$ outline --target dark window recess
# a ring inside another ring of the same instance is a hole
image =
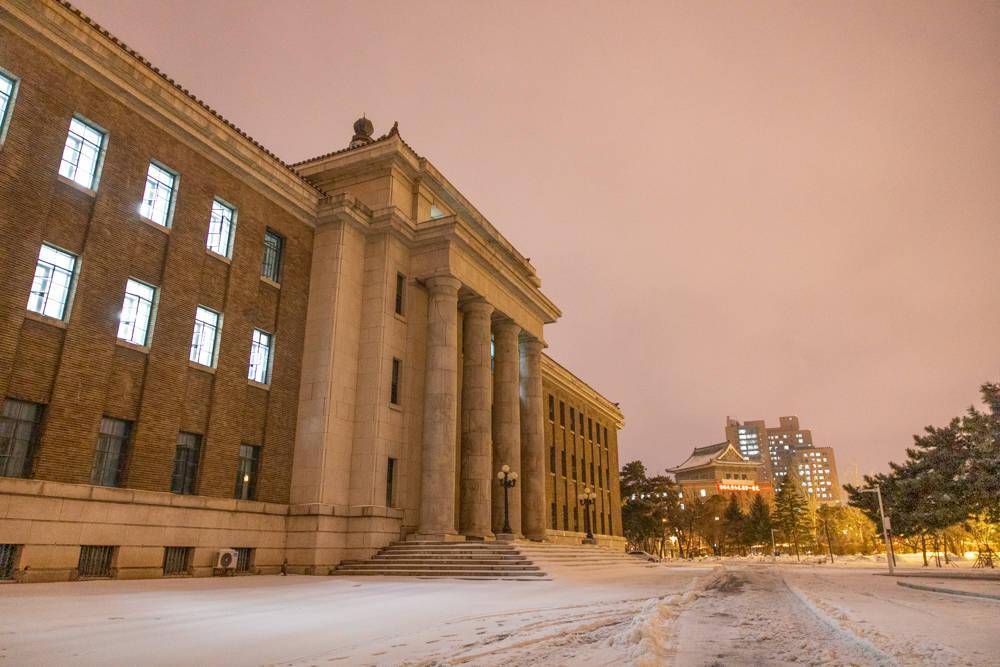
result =
[[[566,451],[564,448],[561,452],[561,463],[562,465],[561,474],[564,478],[567,473],[567,462]]]
[[[77,571],[80,578],[103,578],[111,577],[111,572],[115,546],[81,546]]]
[[[594,484],[600,484],[600,479],[596,477],[595,478],[594,470],[595,470],[593,461],[591,461],[590,466],[590,476],[591,480],[596,480]]]
[[[605,514],[601,513],[600,528],[600,532],[605,535]]]
[[[193,551],[193,547],[165,547],[164,551],[163,572],[164,575],[173,575],[188,574],[190,565],[191,557]]]
[[[282,236],[268,229],[265,233],[264,238],[264,244],[262,258],[261,275],[275,282],[280,282],[282,263],[282,259],[284,240]]]
[[[256,492],[260,452],[260,447],[241,443],[236,483],[235,498],[246,500],[252,500],[256,498]]]
[[[396,273],[395,294],[395,314],[404,315],[406,277],[400,273]]]
[[[551,529],[558,529],[557,520],[557,503],[551,503]]]
[[[201,441],[201,435],[184,432],[179,432],[177,441],[171,487],[172,492],[180,494],[195,494],[197,475],[200,457]]]
[[[0,544],[0,580],[7,580],[12,579],[15,571],[20,545],[12,544]]]
[[[104,486],[119,486],[122,479],[127,457],[129,440],[131,432],[131,423],[127,421],[105,417],[101,421],[99,435],[93,465],[90,484]]]
[[[605,472],[606,476],[606,483],[605,488],[610,489],[610,470],[606,468]]]
[[[598,424],[596,429],[597,433],[597,437],[596,441],[599,446],[601,443],[601,426]]]
[[[570,407],[570,431],[575,433],[576,417],[576,412],[574,407]]]
[[[565,504],[562,508],[563,520],[563,529],[568,531],[569,527],[568,508]]]
[[[571,476],[573,480],[577,480],[577,461],[575,453],[571,457],[572,474]]]
[[[387,462],[386,485],[386,507],[393,507],[394,495],[394,481],[396,466],[396,459],[390,457]]]
[[[573,517],[574,521],[574,530],[579,531],[579,527],[580,523],[579,518],[579,507],[575,506],[574,507]]]
[[[605,426],[603,429],[604,443],[606,448],[607,447],[609,446],[608,433],[607,429]]]
[[[556,464],[555,445],[551,445],[549,452],[549,462],[550,472],[555,473],[556,471]]]
[[[565,416],[565,406],[564,402],[560,401],[559,406],[560,425],[565,427],[566,423]]]
[[[587,463],[584,457],[581,461],[581,481],[586,484],[587,481]]]
[[[394,405],[400,405],[400,386],[401,364],[401,360],[394,358],[392,360],[390,394],[390,403]]]
[[[555,416],[554,397],[550,394],[548,397],[548,417],[550,421],[555,421]]]
[[[15,477],[30,477],[32,468],[32,462],[38,438],[39,424],[41,420],[42,405],[7,398],[4,402],[0,419],[0,476]]]
[[[593,422],[591,418],[587,418],[587,423],[588,439],[593,440]]]
[[[255,549],[246,547],[235,548],[237,555],[236,572],[249,572],[253,569],[254,553]]]

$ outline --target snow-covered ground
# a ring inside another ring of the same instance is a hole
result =
[[[562,567],[551,570],[552,582],[498,582],[378,578],[264,577],[134,581],[0,586],[0,665],[445,665],[765,665],[776,664],[871,665],[995,665],[1000,654],[1000,602],[906,589],[874,569],[729,561],[710,564],[624,564],[608,569]],[[961,582],[999,592],[1000,582]],[[921,584],[949,585],[945,580],[920,579]]]

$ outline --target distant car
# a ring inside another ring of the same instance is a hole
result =
[[[638,550],[628,552],[628,555],[637,558],[644,560],[648,562],[659,562],[662,560],[657,556],[644,551]]]

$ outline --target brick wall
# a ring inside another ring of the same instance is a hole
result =
[[[46,404],[40,444],[35,461],[35,478],[72,483],[88,483],[101,415],[133,420],[133,444],[123,485],[135,489],[169,491],[177,432],[183,430],[204,434],[198,494],[232,497],[240,442],[263,446],[257,499],[268,502],[288,502],[313,230],[251,186],[234,177],[76,72],[0,25],[0,67],[21,79],[6,139],[0,150],[0,224],[4,260],[0,265],[0,394]],[[43,241],[66,249],[80,257],[79,279],[68,323],[43,322],[27,314],[26,307],[39,248]],[[57,172],[70,119],[78,113],[108,130],[107,148],[97,194],[86,193],[59,178]],[[159,303],[147,353],[117,344],[117,318],[129,276],[159,287]],[[145,222],[138,214],[147,168],[153,158],[180,174],[170,230]],[[199,304],[224,313],[218,365],[213,374],[188,364],[195,310]],[[211,202],[216,195],[239,208],[232,259],[228,263],[205,252]],[[275,334],[273,373],[269,391],[247,384],[247,370],[252,330],[256,326]],[[280,289],[259,278],[263,237],[266,226],[286,237]]]

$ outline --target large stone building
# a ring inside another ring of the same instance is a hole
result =
[[[293,165],[284,163],[68,5],[56,0],[13,0],[0,4],[0,228],[4,235],[0,317],[0,576],[38,581],[114,572],[121,578],[211,572],[218,549],[237,548],[241,570],[324,573],[344,559],[367,557],[391,541],[416,537],[435,540],[493,539],[504,521],[497,469],[506,464],[521,475],[510,505],[512,532],[534,539],[579,541],[583,527],[577,495],[589,486],[597,491],[592,520],[599,542],[622,547],[616,436],[624,421],[620,409],[544,354],[544,328],[561,314],[543,293],[535,268],[433,165],[404,142],[395,126],[377,139],[368,120],[357,121],[349,147]]]

